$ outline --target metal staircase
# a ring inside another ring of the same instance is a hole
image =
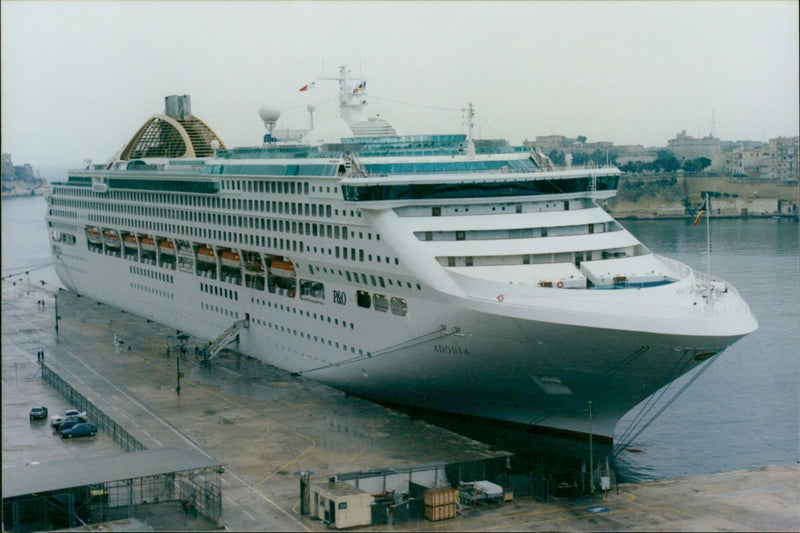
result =
[[[241,329],[249,327],[249,319],[243,319],[237,321],[223,332],[217,339],[210,344],[206,351],[206,361],[210,360],[214,357],[228,344],[233,341],[240,331]]]

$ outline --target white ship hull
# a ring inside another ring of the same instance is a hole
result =
[[[668,325],[675,332],[637,331],[578,323],[586,318],[572,312],[573,324],[548,321],[547,317],[562,318],[552,302],[533,313],[504,298],[467,299],[440,294],[409,300],[408,306],[416,311],[399,328],[395,317],[358,309],[353,302],[321,310],[319,305],[298,300],[287,306],[284,297],[239,287],[239,301],[234,305],[224,295],[211,300],[199,288],[206,281],[190,274],[169,270],[170,282],[156,280],[162,269],[126,261],[114,256],[91,254],[88,261],[70,265],[70,259],[62,256],[56,264],[56,272],[69,289],[209,341],[213,340],[235,319],[248,316],[251,327],[241,330],[236,350],[263,361],[357,395],[385,402],[482,417],[582,434],[588,433],[587,401],[594,401],[592,433],[612,439],[616,422],[633,407],[661,387],[701,363],[695,356],[719,352],[743,335],[731,334],[709,337],[691,326],[703,311],[686,309],[684,333],[678,332],[674,322]],[[653,325],[626,312],[627,322],[654,330]],[[372,356],[357,356],[348,350],[355,346]],[[666,294],[682,290],[674,284],[663,289]],[[219,319],[222,307],[230,314],[227,321]],[[150,274],[131,275],[131,267]],[[613,295],[592,294],[604,298],[606,306]]]

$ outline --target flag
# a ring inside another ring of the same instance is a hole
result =
[[[355,94],[360,93],[365,91],[366,83],[366,81],[363,81],[363,82],[354,88],[353,93]]]
[[[708,198],[706,198],[703,205],[698,212],[694,221],[693,226],[697,225],[700,219],[705,212],[708,207]]]
[[[305,92],[303,91],[313,90],[315,83],[316,82],[312,82],[312,83],[305,85],[301,88],[300,87],[299,92]]]

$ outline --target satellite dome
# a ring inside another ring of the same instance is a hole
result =
[[[277,104],[272,102],[268,102],[270,103],[266,103],[259,108],[259,116],[265,123],[270,122],[276,122],[280,116],[281,112]]]

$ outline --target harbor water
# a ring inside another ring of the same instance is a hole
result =
[[[713,275],[734,285],[750,305],[760,324],[759,329],[715,358],[707,369],[695,371],[675,382],[653,403],[652,414],[668,404],[661,414],[640,431],[626,431],[635,418],[636,409],[622,419],[616,429],[615,440],[625,444],[615,457],[616,471],[625,481],[641,481],[720,472],[774,464],[791,464],[800,460],[800,397],[799,314],[800,290],[798,250],[798,223],[787,220],[750,218],[711,220],[711,267]],[[2,277],[61,286],[51,266],[45,223],[45,201],[41,196],[2,199]],[[691,220],[622,220],[622,224],[654,252],[682,261],[703,272],[706,267],[706,233],[704,222],[693,228]],[[691,386],[673,400],[674,394],[693,378]],[[629,434],[636,436],[628,443]]]

